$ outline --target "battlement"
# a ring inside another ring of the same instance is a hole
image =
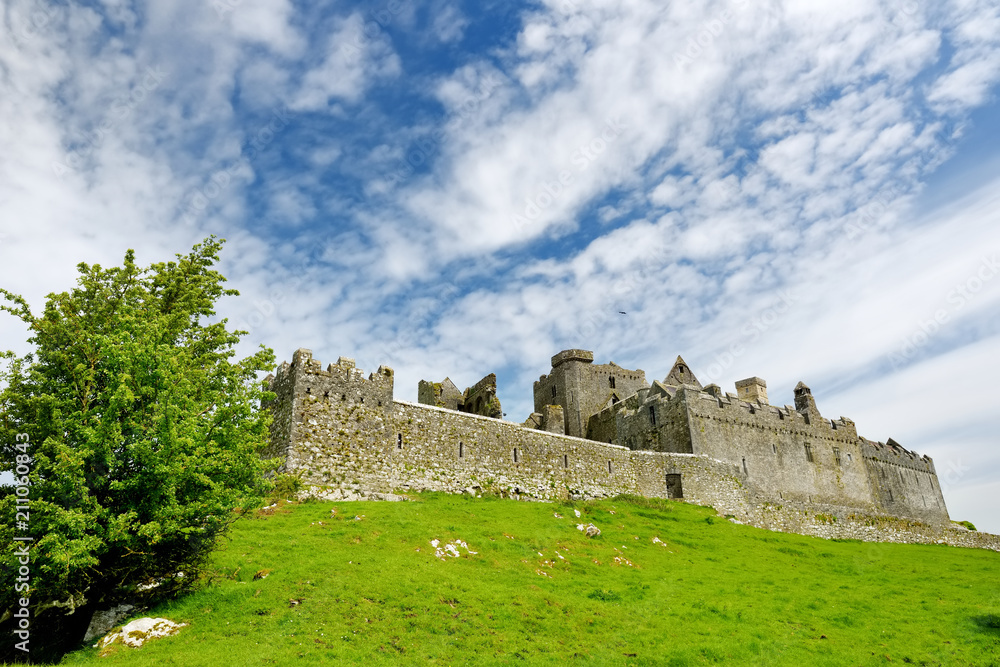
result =
[[[681,397],[688,401],[694,411],[732,423],[743,423],[782,429],[811,427],[820,431],[831,431],[831,436],[849,440],[857,437],[854,420],[841,416],[837,419],[822,418],[817,411],[814,415],[801,412],[791,405],[773,406],[767,402],[766,395],[754,394],[754,400],[749,400],[743,395],[724,392],[716,385],[711,385],[700,391],[690,386],[670,386],[655,382],[652,388],[637,393],[638,405],[646,405],[653,401],[667,404]],[[766,388],[764,381],[755,377],[737,383],[737,388]],[[631,402],[626,401],[623,405],[635,409]],[[600,414],[605,415],[611,410],[607,409]]]
[[[920,455],[915,452],[908,450],[891,438],[884,443],[879,441],[874,441],[861,437],[862,451],[866,457],[895,465],[922,471],[934,471],[933,459],[925,455]]]
[[[594,359],[593,352],[580,349],[571,349],[562,351],[555,355],[551,359],[551,365],[553,369],[565,362],[572,361],[578,361],[584,363],[592,363]]]
[[[738,381],[735,384],[738,396],[743,400],[750,402],[760,402],[766,404],[768,400],[765,381],[757,376]]]
[[[353,358],[340,356],[336,363],[331,363],[324,369],[320,361],[313,358],[311,350],[299,348],[293,355],[291,364],[283,363],[277,368],[276,376],[269,376],[271,389],[277,394],[283,391],[300,400],[308,396],[371,405],[388,409],[392,403],[393,398],[394,370],[387,366],[380,366],[377,372],[369,374],[366,379],[364,372],[357,367]]]

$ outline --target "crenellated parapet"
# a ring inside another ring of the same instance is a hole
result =
[[[769,429],[832,440],[853,441],[858,437],[854,421],[842,416],[837,419],[825,419],[815,408],[815,401],[811,402],[804,412],[790,405],[774,406],[765,401],[766,394],[755,393],[754,389],[767,387],[758,377],[746,381],[752,389],[749,393],[744,383],[744,394],[752,393],[754,400],[748,400],[742,395],[722,392],[716,385],[711,385],[703,391],[693,391],[689,388],[677,389],[667,388],[669,393],[663,392],[658,400],[670,400],[679,395],[684,397],[693,414],[703,418],[759,429]]]
[[[931,457],[908,450],[891,438],[886,442],[874,441],[860,437],[862,451],[865,457],[892,465],[923,472],[935,473],[935,468]]]
[[[292,382],[295,398],[301,400],[308,396],[334,401],[365,405],[371,407],[390,408],[393,400],[394,370],[384,365],[366,377],[363,371],[356,367],[354,358],[339,357],[336,363],[331,363],[324,369],[321,362],[313,358],[311,350],[300,348],[294,353],[291,364],[281,364],[274,383]]]

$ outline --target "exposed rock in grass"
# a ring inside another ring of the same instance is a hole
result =
[[[177,624],[168,619],[144,617],[134,620],[122,627],[119,631],[106,635],[99,643],[102,656],[106,655],[117,646],[125,646],[133,648],[140,648],[147,640],[173,635],[177,633],[181,627],[186,627],[186,623]]]
[[[430,540],[431,546],[435,548],[435,556],[443,560],[448,556],[456,558],[461,555],[457,547],[463,547],[469,555],[476,555],[479,553],[470,550],[467,543],[462,540],[456,540],[452,543],[447,543],[441,546],[441,541],[437,539]]]
[[[358,489],[329,488],[317,486],[310,486],[299,491],[296,497],[300,500],[306,500],[310,499],[341,502],[342,501],[378,501],[395,502],[409,500],[406,496],[389,493],[368,492]]]

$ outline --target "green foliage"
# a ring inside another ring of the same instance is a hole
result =
[[[967,529],[971,531],[977,531],[976,527],[971,522],[967,521],[954,521],[952,522],[963,526]]]
[[[274,476],[274,487],[268,497],[272,501],[294,498],[297,493],[302,490],[302,478],[297,475],[293,475],[288,473],[281,473]]]
[[[601,589],[596,589],[587,595],[588,599],[610,602],[618,602],[622,599],[620,594],[614,591],[610,591]]]
[[[752,665],[767,666],[908,664],[995,665],[1000,659],[995,617],[999,553],[930,545],[844,543],[761,530],[720,520],[709,526],[703,519],[714,510],[674,502],[663,513],[620,499],[575,504],[602,532],[603,541],[586,537],[560,505],[422,493],[419,502],[351,502],[280,505],[234,527],[232,541],[213,554],[214,583],[145,613],[191,624],[176,635],[103,659],[91,647],[66,656],[68,665],[349,665],[557,665]],[[436,558],[431,540],[463,540],[474,554],[459,546],[460,557]]]
[[[75,604],[105,605],[137,596],[139,584],[162,582],[152,593],[163,596],[193,580],[217,539],[241,511],[257,506],[267,486],[260,452],[268,437],[269,415],[259,409],[260,401],[273,396],[265,393],[256,373],[273,367],[274,353],[265,348],[240,361],[230,361],[243,332],[226,330],[226,320],[215,321],[214,302],[237,291],[223,288],[225,278],[214,269],[223,241],[210,237],[176,260],[139,268],[130,249],[120,267],[79,264],[78,285],[71,291],[48,295],[43,314],[35,316],[23,298],[0,288],[0,307],[27,324],[34,352],[22,358],[6,352],[7,365],[0,373],[0,465],[13,470],[19,454],[14,444],[27,441],[30,493],[30,518],[28,532],[15,531],[15,501],[8,488],[0,503],[3,571],[0,577],[0,607],[9,613],[14,603],[13,535],[31,535],[31,596],[32,614],[59,615],[51,604],[72,599]]]
[[[283,473],[275,476],[273,483],[274,485],[268,497],[271,502],[275,502],[279,500],[294,498],[299,491],[303,488],[303,483],[301,479],[298,475]]]

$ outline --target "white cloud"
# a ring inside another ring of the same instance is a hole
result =
[[[946,74],[939,79],[928,94],[928,100],[936,105],[943,106],[957,104],[963,107],[978,106],[984,102],[992,87],[1000,70],[1000,56],[995,56],[989,59],[966,64]]]
[[[265,45],[275,52],[287,57],[299,56],[305,45],[303,39],[290,24],[293,8],[290,0],[240,0],[231,11],[220,11],[220,18],[228,20],[235,34],[244,40]],[[227,3],[219,1],[215,7],[225,7]]]
[[[471,121],[447,133],[435,177],[412,181],[400,195],[405,207],[427,225],[445,256],[488,251],[575,229],[575,218],[603,193],[614,187],[634,187],[637,170],[655,155],[669,156],[689,172],[662,179],[649,196],[654,205],[681,205],[681,182],[703,188],[737,167],[715,147],[743,129],[774,137],[770,146],[762,146],[759,162],[771,170],[774,178],[747,182],[770,199],[767,209],[788,208],[801,196],[811,198],[798,204],[810,216],[799,224],[847,211],[882,181],[899,179],[905,189],[941,152],[934,125],[912,106],[914,80],[921,72],[913,63],[931,64],[940,44],[939,31],[920,28],[918,13],[882,11],[866,3],[792,4],[785,13],[756,13],[738,3],[700,10],[635,2],[611,7],[579,2],[574,12],[547,11],[529,15],[510,58],[531,101],[508,95],[484,101]],[[699,51],[681,66],[663,52],[662,44],[677,44],[680,56],[691,39]],[[620,117],[626,129],[612,142],[598,141],[606,119]],[[468,72],[459,72],[440,86],[440,91],[467,89]],[[909,55],[903,68],[895,57],[901,50]],[[894,174],[904,158],[914,162]],[[601,152],[585,150],[594,139]],[[982,101],[970,98],[962,109]]]
[[[306,73],[298,90],[289,106],[298,111],[319,111],[328,109],[333,100],[357,101],[360,97],[376,79],[397,77],[401,71],[400,61],[389,40],[377,28],[379,24],[372,21],[366,22],[360,13],[355,12],[346,18],[337,21],[325,45],[326,54],[320,63]]]
[[[432,32],[442,43],[456,42],[462,39],[465,30],[469,22],[458,7],[450,3],[438,3],[431,10],[435,16],[433,21]]]

